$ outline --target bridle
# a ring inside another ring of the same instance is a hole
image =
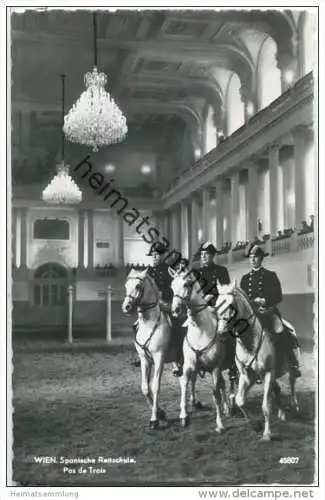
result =
[[[138,311],[143,313],[148,310],[152,309],[158,305],[159,299],[151,281],[146,275],[144,278],[137,277],[135,276],[133,277],[129,277],[127,281],[131,280],[135,280],[139,281],[139,285],[136,285],[135,288],[139,292],[135,295],[129,294],[125,296],[125,299],[131,299],[133,311],[137,306]],[[157,299],[153,302],[145,303],[141,303],[142,298],[144,293],[144,284],[147,279]]]
[[[190,304],[190,299],[192,294],[195,281],[191,282],[187,282],[183,287],[187,289],[187,293],[183,297],[175,293],[174,296],[180,299],[182,303],[185,303],[186,307],[191,313],[192,319],[198,314],[208,307],[209,305],[208,303],[202,304],[195,308]],[[201,356],[206,353],[214,346],[219,333],[217,328],[214,336],[212,340],[208,342],[208,344],[201,349],[197,349],[191,345],[190,340],[189,342],[188,334],[186,334],[184,341],[186,340],[190,348],[194,353],[196,357],[196,362],[199,367],[199,365]],[[203,378],[206,371],[202,370],[198,374]]]
[[[174,294],[174,297],[180,299],[181,303],[184,303],[186,307],[191,313],[192,317],[199,313],[201,312],[208,307],[208,303],[202,304],[200,305],[195,308],[194,306],[190,304],[190,300],[193,290],[193,288],[195,281],[191,282],[185,282],[184,287],[187,291],[186,295],[182,296],[178,294]]]
[[[265,333],[264,329],[260,323],[261,330],[255,352],[252,354],[248,362],[244,363],[239,359],[236,352],[235,356],[237,360],[243,367],[245,371],[249,370],[256,359],[263,343],[265,337]],[[237,289],[239,295],[241,295],[243,299],[246,303],[247,309],[251,311],[251,314],[246,318],[242,318],[247,321],[252,331],[258,319],[257,315],[250,303],[248,298],[243,290]],[[234,335],[242,345],[241,334],[234,331]],[[236,294],[232,292],[228,294],[236,298]],[[253,323],[250,322],[253,317]]]
[[[130,294],[126,295],[125,299],[131,299],[132,303],[132,311],[136,306],[138,312],[142,313],[146,311],[150,310],[156,307],[159,303],[159,298],[150,278],[147,275],[143,278],[132,276],[127,279],[130,280],[139,280],[139,285],[134,287],[139,291],[135,296]],[[160,308],[158,317],[146,341],[142,345],[135,336],[135,343],[141,348],[142,348],[148,361],[152,362],[152,357],[149,348],[149,344],[158,327],[160,323],[162,314]],[[155,295],[156,299],[154,302],[144,303],[140,303],[144,293],[144,284],[147,279]]]

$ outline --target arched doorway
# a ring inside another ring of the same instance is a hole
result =
[[[39,267],[34,274],[34,304],[38,306],[63,306],[66,302],[68,281],[68,277],[66,269],[60,265],[55,263],[48,263]]]
[[[62,266],[56,263],[47,263],[40,266],[34,273],[33,286],[33,299],[35,319],[40,326],[63,327],[66,325],[67,317],[67,301],[68,297],[67,290],[68,290],[69,278],[67,270]]]

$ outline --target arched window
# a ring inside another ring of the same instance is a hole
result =
[[[37,269],[34,275],[34,304],[40,306],[48,306],[63,305],[66,301],[68,280],[67,279],[67,271],[61,266],[54,263],[49,263],[41,266]]]
[[[269,36],[263,43],[261,47],[258,59],[258,105],[260,110],[267,106],[281,95],[282,91],[281,86],[281,72],[277,66],[277,62],[276,58],[277,52],[277,47],[275,41]]]
[[[240,91],[241,85],[240,80],[237,74],[233,73],[233,74],[229,81],[226,100],[227,104],[227,130],[228,136],[243,125],[245,121],[244,116],[244,104],[241,99]]]

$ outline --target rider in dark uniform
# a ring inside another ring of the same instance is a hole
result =
[[[200,255],[200,266],[198,270],[202,278],[201,286],[202,290],[205,295],[205,298],[212,307],[215,305],[218,295],[217,284],[226,285],[230,284],[230,279],[228,271],[226,267],[215,264],[213,260],[217,252],[217,250],[211,242],[206,242],[201,245],[197,253]],[[229,356],[233,361],[229,370],[229,375],[230,379],[235,380],[237,377],[237,370],[235,362],[235,337],[229,334],[226,338],[227,346],[227,352]]]
[[[248,245],[246,252],[246,256],[250,258],[251,267],[251,271],[243,276],[241,280],[240,286],[246,293],[255,306],[264,325],[276,334],[283,334],[285,330],[277,305],[282,301],[282,289],[277,274],[262,267],[262,261],[268,254],[258,245],[254,241]],[[287,331],[283,338],[285,348],[291,373],[296,377],[300,377],[301,373],[299,369],[297,340],[292,339],[292,336]]]
[[[149,252],[147,255],[152,256],[153,260],[152,266],[149,267],[149,274],[154,280],[161,295],[160,305],[161,309],[167,313],[172,329],[172,338],[166,360],[172,359],[172,371],[173,375],[178,377],[182,375],[182,347],[186,329],[182,328],[183,319],[173,318],[170,313],[173,296],[173,292],[171,286],[172,278],[168,271],[169,266],[165,263],[163,259],[166,252],[166,247],[155,242],[151,247]]]

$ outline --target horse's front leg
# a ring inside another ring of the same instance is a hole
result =
[[[286,416],[285,412],[283,408],[281,397],[281,390],[279,385],[277,381],[275,380],[274,379],[273,391],[275,396],[276,402],[278,409],[278,416],[279,420],[284,421],[286,420]]]
[[[236,391],[236,387],[237,381],[232,378],[230,378],[230,384],[229,403],[229,410],[230,414],[234,414],[235,412],[235,405]]]
[[[299,405],[296,394],[296,377],[294,377],[290,372],[289,375],[289,379],[291,395],[290,402],[290,409],[293,409],[297,415],[300,411]]]
[[[204,405],[202,404],[200,400],[197,399],[196,388],[197,374],[197,370],[196,372],[195,370],[191,372],[190,383],[191,381],[190,390],[190,400],[193,410],[199,410],[204,409]]]
[[[140,357],[141,369],[141,388],[142,392],[146,399],[151,409],[153,401],[152,396],[150,388],[150,380],[151,368],[152,364],[151,363],[145,354],[144,351],[138,351]]]
[[[264,390],[262,407],[265,423],[263,435],[261,439],[263,441],[269,441],[271,438],[270,420],[271,416],[272,389],[274,388],[274,381],[272,372],[268,371],[270,372],[266,372],[264,379]]]
[[[151,384],[152,402],[152,413],[150,423],[150,429],[157,429],[159,421],[159,413],[162,412],[159,408],[158,400],[159,400],[160,385],[163,368],[163,354],[161,352],[153,354],[153,358],[154,366],[154,371]]]
[[[250,417],[246,408],[246,400],[248,391],[253,382],[249,378],[246,372],[240,369],[239,374],[239,380],[238,384],[237,393],[235,397],[235,401],[236,405],[242,413],[247,423],[250,423]]]
[[[230,407],[227,398],[226,390],[226,386],[225,381],[223,375],[221,370],[219,379],[220,385],[220,393],[222,404],[223,411],[225,416],[229,416],[230,414]]]
[[[221,404],[222,402],[222,392],[224,389],[224,380],[222,376],[220,368],[216,368],[212,371],[213,385],[213,399],[215,404],[216,412],[216,433],[222,433],[225,429],[222,420]]]
[[[192,367],[188,365],[184,362],[183,369],[183,374],[180,379],[181,396],[180,405],[180,413],[179,417],[180,421],[182,427],[186,427],[189,423],[188,419],[187,406],[187,392],[189,380],[191,379],[193,370],[192,371]]]

